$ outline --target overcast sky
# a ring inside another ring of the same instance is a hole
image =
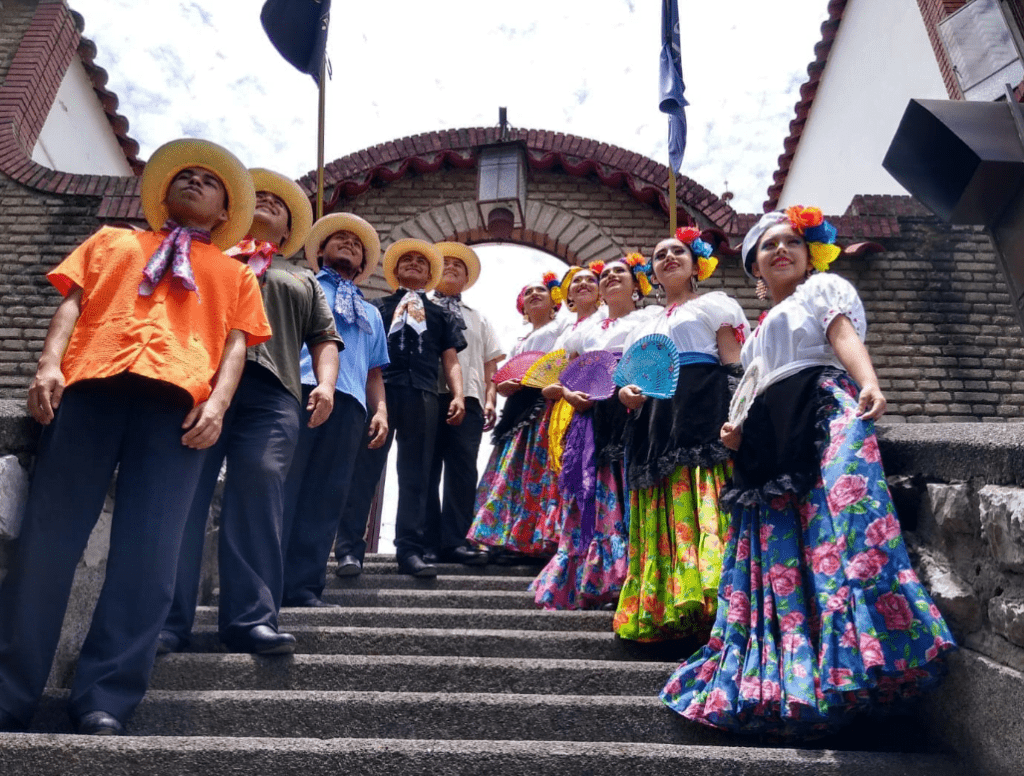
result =
[[[512,126],[576,134],[644,154],[667,164],[667,119],[657,110],[661,4],[655,0],[517,0],[505,4],[479,0],[396,0],[376,3],[333,0],[328,51],[334,74],[327,88],[326,161],[400,137],[443,129],[497,125],[498,106],[506,106]],[[270,167],[296,179],[315,168],[317,93],[313,80],[285,63],[266,38],[258,19],[263,0],[221,0],[207,4],[177,0],[68,0],[85,17],[85,35],[97,44],[96,64],[104,67],[144,159],[164,141],[181,136],[200,136],[228,146],[247,166]],[[827,12],[827,0],[725,0],[721,2],[679,0],[689,136],[682,172],[718,195],[731,189],[737,211],[760,213],[813,51]],[[565,266],[552,256],[511,246],[481,246],[484,273],[466,301],[488,311],[508,348],[523,331],[513,302],[519,287],[550,269],[562,272]],[[385,498],[381,549],[390,552],[396,496],[393,462]],[[490,452],[487,444],[481,451],[481,466]]]
[[[328,50],[334,73],[327,90],[327,161],[395,138],[447,128],[496,125],[499,106],[507,106],[512,126],[570,133],[617,145],[666,163],[666,118],[657,110],[661,4],[655,0],[518,0],[508,3],[463,0],[368,2],[333,0]],[[138,0],[68,0],[85,18],[85,35],[97,43],[96,63],[105,68],[144,157],[164,141],[182,135],[202,136],[227,145],[249,166],[268,166],[296,178],[315,168],[317,94],[313,81],[284,62],[268,42],[258,20],[263,0],[219,0],[215,3]],[[828,0],[726,0],[722,2],[679,0],[689,136],[682,172],[719,195],[728,184],[740,212],[760,212],[820,30]]]

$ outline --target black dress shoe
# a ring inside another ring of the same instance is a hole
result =
[[[416,554],[403,557],[398,559],[398,569],[400,573],[409,575],[419,578],[432,578],[437,576],[438,570],[435,565],[426,563],[422,557]]]
[[[436,564],[439,559],[439,555],[437,551],[431,550],[425,550],[422,555],[424,562],[431,564]]]
[[[282,602],[282,607],[303,608],[337,608],[339,604],[328,603],[316,596],[298,600],[291,600]]]
[[[286,633],[279,633],[270,626],[266,625],[258,625],[243,634],[224,638],[225,643],[231,651],[263,655],[278,655],[294,653],[296,641],[293,635]]]
[[[338,577],[351,577],[360,575],[362,570],[362,563],[358,558],[352,555],[345,555],[338,559],[338,565],[335,572]]]
[[[113,716],[104,711],[96,710],[84,714],[76,720],[75,726],[77,734],[102,736],[109,735],[120,735],[124,732],[122,724]]]
[[[440,553],[440,558],[442,562],[451,563],[459,563],[472,566],[485,566],[488,562],[488,553],[484,551],[478,551],[464,545],[462,545],[445,550]]]
[[[182,640],[178,635],[171,631],[167,630],[161,630],[157,638],[157,654],[162,655],[177,652],[182,649]]]

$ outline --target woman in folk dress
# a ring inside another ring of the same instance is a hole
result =
[[[495,443],[491,457],[478,486],[474,519],[467,536],[469,540],[513,556],[549,557],[555,548],[540,538],[539,525],[556,523],[560,505],[555,474],[549,470],[547,458],[547,405],[539,389],[524,387],[517,381],[507,381],[497,385],[497,391],[507,398],[501,417],[493,433]],[[530,283],[522,289],[517,300],[517,309],[531,324],[532,330],[511,349],[510,358],[528,351],[550,351],[564,324],[554,318],[559,305],[552,298],[552,289],[558,289],[558,280],[549,272],[540,282]]]
[[[544,389],[544,395],[551,400],[564,399],[576,410],[564,446],[561,477],[564,486],[567,482],[567,468],[582,473],[569,493],[563,485],[564,520],[557,551],[531,586],[537,604],[548,609],[582,609],[616,605],[626,569],[626,536],[622,466],[622,435],[625,425],[625,409],[615,396],[597,403],[581,393],[557,384]],[[571,356],[602,349],[621,355],[626,336],[659,308],[637,309],[637,303],[650,287],[643,269],[645,262],[638,253],[609,263],[593,262],[589,267],[598,273],[601,296],[607,307],[607,316],[581,327],[566,339],[564,347]],[[586,455],[582,443],[574,445],[573,439],[582,439],[584,433],[592,433],[593,455]]]
[[[687,718],[719,728],[793,736],[833,730],[864,710],[889,706],[935,684],[944,671],[943,655],[956,647],[945,622],[911,567],[882,468],[873,424],[887,406],[863,340],[866,330],[863,306],[852,284],[825,270],[838,254],[834,230],[815,208],[796,207],[765,215],[744,239],[742,255],[746,273],[758,281],[759,295],[771,295],[773,306],[742,350],[744,368],[758,370],[757,394],[742,425],[725,424],[722,440],[736,452],[734,487],[722,498],[732,513],[715,626],[709,644],[678,668],[662,691],[662,701]]]
[[[719,495],[731,476],[731,453],[719,439],[719,430],[728,417],[731,381],[739,370],[740,348],[750,331],[743,309],[724,292],[698,293],[698,282],[709,278],[718,264],[710,245],[701,239],[698,229],[689,226],[657,244],[652,257],[653,274],[666,295],[665,309],[631,334],[627,347],[644,335],[668,335],[680,353],[675,392],[671,399],[646,398],[636,384],[622,387],[618,396],[631,411],[625,439],[629,497],[629,566],[612,627],[620,637],[643,642],[702,634],[705,638],[715,617],[728,513],[719,508]]]

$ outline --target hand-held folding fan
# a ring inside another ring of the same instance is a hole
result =
[[[735,426],[742,425],[749,411],[750,406],[757,394],[758,384],[762,375],[762,364],[756,358],[746,369],[731,400],[729,410],[729,423]]]
[[[611,397],[615,391],[615,382],[613,375],[618,362],[618,355],[607,351],[590,351],[581,355],[566,366],[560,377],[560,382],[567,390],[583,392],[592,400],[602,400]]]
[[[507,360],[495,373],[492,379],[496,384],[512,380],[520,382],[527,371],[536,361],[545,355],[545,351],[526,351],[515,356]]]
[[[548,353],[536,361],[524,375],[521,384],[528,387],[543,388],[558,382],[561,372],[569,362],[568,354],[564,350],[560,349]]]
[[[629,347],[621,358],[614,374],[615,385],[637,385],[644,395],[655,398],[667,399],[672,397],[676,390],[679,369],[678,362],[678,351],[671,338],[663,334],[651,334],[640,338]]]

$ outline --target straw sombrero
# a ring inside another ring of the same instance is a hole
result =
[[[478,255],[469,247],[459,242],[438,242],[433,246],[445,257],[457,258],[463,262],[467,269],[468,275],[468,281],[463,291],[467,290],[474,285],[480,276],[481,266]]]
[[[279,248],[281,254],[287,258],[293,256],[304,243],[313,221],[312,209],[309,200],[298,184],[283,175],[264,168],[254,168],[249,171],[252,177],[255,191],[268,191],[283,199],[291,215],[291,235]]]
[[[350,231],[360,239],[364,249],[365,267],[354,279],[354,284],[359,285],[371,276],[379,263],[381,255],[379,236],[373,226],[360,217],[351,213],[334,213],[323,216],[315,222],[305,240],[305,259],[315,273],[319,270],[318,253],[321,245],[332,235],[340,231]]]
[[[183,169],[196,166],[207,169],[215,173],[224,185],[228,199],[228,220],[212,231],[212,242],[223,250],[234,245],[245,236],[251,224],[255,203],[255,191],[251,177],[242,163],[226,149],[209,141],[190,138],[183,138],[166,143],[153,152],[144,169],[141,182],[141,204],[147,221],[153,230],[159,230],[169,217],[164,201],[168,187],[175,176]]]
[[[443,268],[443,257],[439,250],[432,244],[423,240],[412,238],[405,238],[397,241],[388,247],[383,257],[383,276],[393,290],[397,290],[400,284],[395,274],[395,268],[399,259],[404,255],[413,251],[421,253],[428,259],[431,269],[431,278],[424,290],[429,291],[434,289],[440,280]]]

